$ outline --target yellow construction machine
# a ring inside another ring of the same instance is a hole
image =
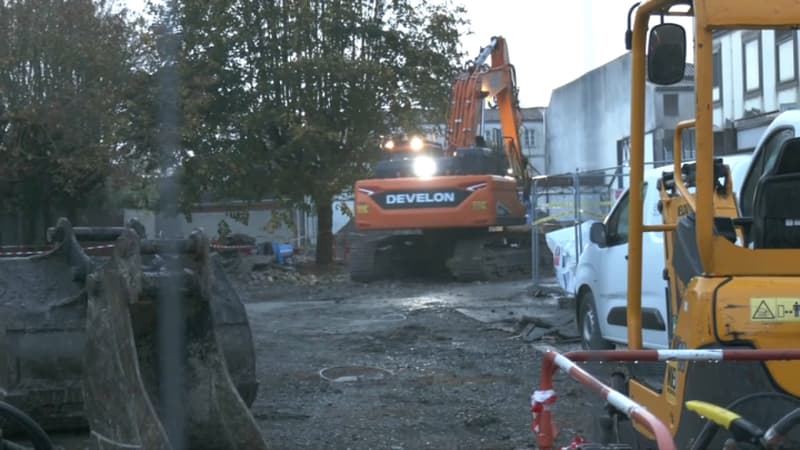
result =
[[[696,117],[679,125],[675,135],[675,168],[659,180],[661,225],[643,225],[643,201],[631,201],[628,251],[627,350],[574,352],[563,355],[545,352],[541,388],[532,395],[533,427],[539,439],[539,448],[552,449],[555,441],[550,409],[555,400],[552,373],[558,367],[605,399],[608,415],[596,415],[596,446],[575,441],[573,448],[612,449],[800,449],[800,329],[800,142],[794,126],[770,127],[756,150],[738,199],[732,189],[730,169],[714,154],[715,73],[714,53],[715,39],[730,38],[723,50],[741,56],[744,52],[743,33],[771,42],[776,30],[796,30],[800,25],[800,9],[796,0],[650,0],[635,4],[630,11],[626,43],[632,52],[630,159],[630,199],[643,199],[646,84],[669,85],[684,79],[688,36],[676,17],[691,17],[694,37]],[[642,351],[642,233],[664,233],[670,349]],[[607,385],[576,365],[573,361],[616,361]],[[681,163],[682,132],[694,127],[696,162]],[[731,83],[743,98],[752,100],[740,83]],[[749,76],[736,64],[743,58],[735,57],[732,71]],[[602,227],[591,230],[601,240]]]
[[[671,431],[677,449],[722,449],[728,440],[741,441],[736,435],[716,428],[706,416],[696,412],[698,401],[720,406],[766,429],[800,406],[800,362],[787,361],[781,350],[796,348],[800,342],[800,227],[800,203],[793,198],[800,190],[800,139],[788,139],[770,155],[756,155],[747,177],[753,179],[753,195],[743,195],[738,205],[731,187],[730,171],[714,154],[714,36],[720,32],[739,30],[767,35],[781,29],[796,29],[800,24],[800,9],[795,1],[713,0],[650,0],[637,5],[633,26],[627,36],[633,55],[631,121],[631,198],[642,198],[644,155],[646,81],[665,86],[683,79],[687,46],[684,28],[668,20],[674,16],[693,17],[696,109],[694,120],[680,124],[675,136],[675,172],[666,173],[660,183],[663,226],[643,226],[642,202],[631,201],[630,216],[627,325],[630,350],[642,348],[641,300],[642,234],[648,232],[664,232],[672,349],[698,349],[694,358],[679,358],[661,351],[662,370],[643,370],[644,364],[629,364],[620,386],[630,398],[660,419]],[[696,163],[681,165],[682,131],[693,126],[696,138]],[[656,448],[650,433],[635,424],[639,432],[622,439],[636,448]],[[800,448],[792,431],[781,447],[768,447],[755,441],[736,444],[748,448]],[[758,165],[766,159],[772,163]]]

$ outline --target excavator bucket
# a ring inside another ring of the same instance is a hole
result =
[[[207,238],[198,230],[187,239],[166,241],[142,240],[132,228],[104,229],[74,229],[63,218],[53,231],[54,249],[34,257],[0,259],[0,398],[31,414],[47,431],[90,427],[93,446],[100,449],[135,448],[264,448],[263,439],[248,408],[257,391],[253,342],[244,307],[210,251]],[[86,240],[101,240],[118,235],[111,257],[91,258],[82,249],[75,234]]]
[[[86,428],[86,420],[83,408],[82,377],[82,360],[86,339],[86,315],[87,297],[84,283],[94,265],[75,240],[68,223],[63,223],[64,239],[50,250],[36,256],[0,258],[0,399],[28,413],[48,431],[55,431]]]

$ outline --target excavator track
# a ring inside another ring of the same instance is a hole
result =
[[[352,246],[349,255],[349,271],[351,279],[358,282],[370,282],[382,278],[389,274],[377,269],[374,263],[377,244],[376,241],[364,241]]]
[[[447,260],[447,267],[453,276],[460,281],[473,281],[486,280],[497,281],[531,273],[531,255],[530,234],[522,232],[502,232],[469,238],[456,241],[454,247],[453,256]]]
[[[376,232],[362,234],[351,244],[349,259],[349,270],[352,281],[368,282],[384,279],[425,276],[440,274],[444,271],[444,260],[443,256],[447,251],[440,241],[433,239],[427,235],[414,232],[402,232],[396,233]]]
[[[478,232],[474,230],[450,230],[445,232],[427,233],[364,233],[351,243],[349,257],[349,270],[352,281],[364,282],[418,276],[451,276],[460,281],[478,281],[501,280],[531,273],[531,256],[530,233],[526,231],[507,231],[494,233]]]

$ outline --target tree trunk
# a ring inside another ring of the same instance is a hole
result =
[[[331,200],[327,200],[323,202],[315,202],[317,205],[317,234],[316,257],[316,263],[319,265],[327,265],[333,263],[333,243],[332,222],[333,210]]]

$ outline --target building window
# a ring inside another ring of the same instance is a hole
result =
[[[760,32],[755,32],[743,37],[743,57],[744,81],[745,95],[750,97],[760,95],[762,70],[761,69],[761,41]]]
[[[501,148],[503,147],[503,141],[502,130],[498,128],[494,128],[490,131],[492,131],[492,139],[491,141],[494,147]]]
[[[776,69],[777,82],[779,86],[786,83],[792,83],[797,79],[796,58],[796,35],[794,30],[778,30],[775,32],[776,52]]]
[[[663,112],[665,116],[669,116],[674,117],[679,115],[679,109],[678,94],[665,94],[663,97]]]
[[[716,103],[721,103],[722,97],[722,64],[721,51],[718,46],[713,53],[713,89],[712,93],[713,97],[713,101]]]
[[[524,147],[529,148],[535,148],[536,146],[536,139],[535,130],[533,129],[525,129],[524,132]]]

